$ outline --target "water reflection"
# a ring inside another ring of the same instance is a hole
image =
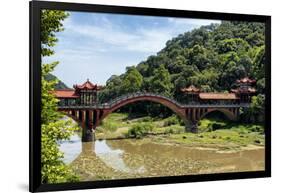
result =
[[[163,176],[181,175],[205,173],[244,171],[260,170],[264,170],[264,149],[246,150],[238,152],[218,152],[214,150],[210,150],[185,147],[181,145],[173,145],[153,143],[151,139],[133,140],[135,139],[99,141],[82,143],[78,135],[74,135],[68,142],[62,142],[60,148],[64,155],[64,162],[68,163],[79,176],[81,176],[81,180],[94,180],[107,179],[130,178],[142,177]]]

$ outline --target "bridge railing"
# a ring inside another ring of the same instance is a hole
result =
[[[157,97],[168,100],[169,101],[175,104],[180,107],[184,105],[180,103],[174,99],[158,94],[145,92],[135,92],[137,93],[132,93],[124,95],[123,95],[112,100],[108,103],[106,104],[110,107],[109,108],[121,102],[122,101],[138,97],[145,97],[143,96],[152,97],[150,96],[154,97]]]
[[[160,98],[165,99],[173,103],[179,107],[183,108],[184,107],[203,107],[201,106],[208,107],[216,107],[220,106],[227,107],[235,107],[239,106],[241,107],[245,107],[249,106],[249,103],[241,104],[229,103],[231,104],[224,104],[219,101],[215,102],[217,103],[209,104],[203,104],[199,102],[192,101],[188,103],[184,103],[184,104],[177,101],[173,98],[168,97],[163,95],[153,93],[145,92],[136,92],[134,93],[129,93],[115,98],[110,101],[104,103],[100,103],[88,105],[78,104],[64,105],[66,104],[62,105],[59,104],[59,108],[73,107],[77,106],[87,108],[87,107],[96,108],[111,108],[117,104],[123,101],[134,98],[138,97],[142,97],[146,96],[151,97],[156,97]]]

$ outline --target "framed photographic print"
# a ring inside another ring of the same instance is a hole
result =
[[[265,177],[271,176],[271,119],[270,115],[271,111],[271,20],[270,16],[222,13],[147,8],[37,1],[31,1],[30,6],[30,192],[142,185]]]

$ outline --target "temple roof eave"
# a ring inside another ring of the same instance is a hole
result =
[[[54,93],[55,97],[58,98],[79,98],[79,94],[78,96],[75,92],[75,90],[69,90],[71,89],[65,90],[67,89],[63,89],[59,90],[55,90]]]
[[[182,88],[181,90],[182,92],[193,93],[199,93],[200,91],[201,90],[193,85],[188,86],[190,87]]]
[[[99,85],[95,84],[94,84],[87,79],[87,81],[81,85],[73,85],[73,88],[76,90],[101,90],[103,87]]]
[[[248,78],[250,77],[245,77],[243,78],[242,78],[236,81],[238,83],[246,83],[251,84],[256,83],[256,80],[252,79]]]
[[[240,98],[234,93],[199,93],[199,98],[205,100],[237,100]]]

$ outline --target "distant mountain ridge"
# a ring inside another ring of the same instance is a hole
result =
[[[55,89],[59,89],[57,90],[62,89],[72,89],[70,88],[63,82],[54,75],[52,74],[48,74],[45,78],[47,79],[45,80],[49,80],[48,81],[57,79],[58,80],[58,84],[56,86],[55,84]]]

